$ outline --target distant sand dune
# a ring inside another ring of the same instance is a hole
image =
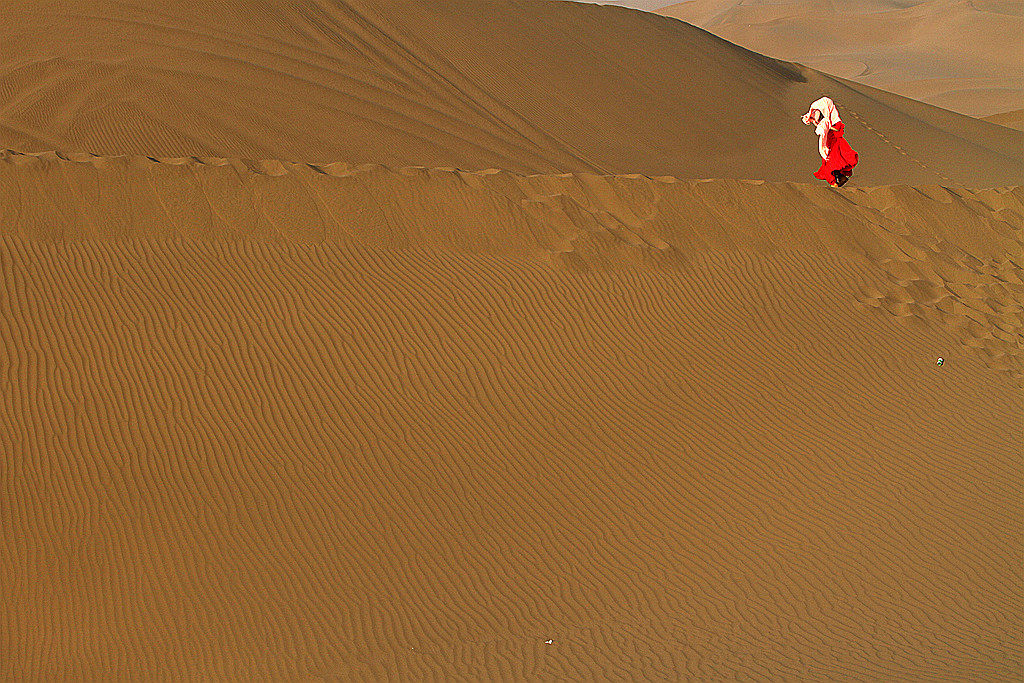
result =
[[[921,101],[974,116],[988,116],[1024,106],[1024,3],[1016,1],[950,0],[848,0],[833,3],[813,0],[690,0],[658,9],[658,13],[691,23],[739,45],[773,57],[795,61],[826,73],[837,75]]]
[[[408,0],[287,3],[260,1],[218,3],[214,14],[194,2],[102,2],[50,4],[9,0],[0,31],[0,148],[168,156],[206,155],[329,163],[338,161],[542,172],[578,171],[811,182],[819,161],[813,133],[798,120],[812,100],[828,93],[844,113],[854,111],[936,172],[927,172],[851,120],[846,134],[863,159],[855,181],[866,185],[944,183],[943,175],[970,187],[1021,183],[1020,135],[755,54],[678,21],[621,8],[542,0],[416,2]]]

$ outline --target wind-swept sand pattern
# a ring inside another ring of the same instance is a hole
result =
[[[468,677],[1012,677],[1020,666],[1020,263],[1010,258],[1021,238],[1022,191],[892,187],[840,193],[803,185],[594,176],[243,162],[7,154],[0,166],[4,340],[3,413],[14,444],[5,475],[3,676],[78,675]],[[948,231],[936,230],[936,213],[952,217]]]
[[[1021,542],[1024,293],[1021,133],[743,50],[676,20],[615,8],[536,0],[218,2],[216,11],[183,2],[8,2],[0,25],[0,443],[0,679],[672,679],[1009,680],[1024,666]],[[802,183],[819,164],[814,138],[797,118],[824,91],[835,96],[863,163],[842,190]]]
[[[478,172],[418,167],[323,165],[213,158],[100,157],[92,155],[27,154],[0,152],[0,223],[17,227],[17,234],[41,238],[184,237],[204,239],[251,238],[315,241],[327,240],[392,249],[417,247],[491,253],[534,259],[577,270],[613,269],[628,265],[670,267],[694,252],[716,249],[766,251],[795,248],[852,257],[887,275],[887,290],[867,289],[865,303],[896,315],[938,320],[964,335],[963,343],[983,349],[995,365],[1020,376],[1024,369],[1020,346],[1022,336],[1021,225],[1024,207],[1020,188],[978,190],[894,186],[837,193],[823,186],[722,180],[684,181],[669,177],[569,174],[524,176],[495,169]]]

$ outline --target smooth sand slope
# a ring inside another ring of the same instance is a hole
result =
[[[0,163],[4,344],[2,412],[12,443],[3,477],[4,677],[75,675],[451,677],[692,677],[1011,678],[1021,667],[1021,249],[1023,192],[896,187],[842,192],[807,185],[614,177],[284,164],[7,154]]]
[[[0,23],[0,137],[0,587],[0,679],[676,679],[1009,680],[1024,667],[1021,514],[1024,425],[1024,193],[1019,185],[1018,132],[770,61],[666,17],[572,3],[499,1],[484,3],[318,3],[218,4],[216,13],[168,3],[15,5]],[[846,118],[865,161],[858,188],[794,183],[816,167],[813,136],[795,118],[826,84],[865,118]],[[732,104],[764,118],[751,131]],[[583,84],[567,74],[585,63],[592,78]]]
[[[850,0],[826,3],[816,0],[690,0],[656,10],[661,14],[681,19],[759,53],[804,64],[812,68],[972,116],[991,116],[1024,107],[1024,2],[1017,0]]]
[[[1014,111],[1010,111],[986,117],[985,119],[993,123],[1018,130],[1024,130],[1024,109],[1019,109]]]
[[[932,183],[978,185],[1019,183],[1024,174],[1020,134],[756,55],[676,20],[622,8],[546,0],[420,2],[416,0],[275,2],[219,2],[215,13],[194,2],[36,2],[6,1],[0,37],[0,146],[21,150],[169,156],[198,155],[397,165],[453,166],[473,170],[495,167],[524,172],[580,171],[815,182],[810,175],[820,163],[812,131],[798,121],[810,102],[826,93],[836,100],[847,122],[847,136],[864,159],[853,182],[863,185]]]

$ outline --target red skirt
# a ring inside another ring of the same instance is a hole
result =
[[[828,155],[817,172],[812,175],[818,179],[830,182],[834,180],[832,173],[838,171],[847,176],[851,175],[853,167],[858,163],[858,155],[850,146],[843,137],[843,125],[840,121],[835,128],[829,130],[826,136],[826,146],[828,150]]]

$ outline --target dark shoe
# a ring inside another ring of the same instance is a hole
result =
[[[839,171],[833,171],[833,176],[835,179],[835,184],[841,187],[849,180],[850,176],[845,175]]]

